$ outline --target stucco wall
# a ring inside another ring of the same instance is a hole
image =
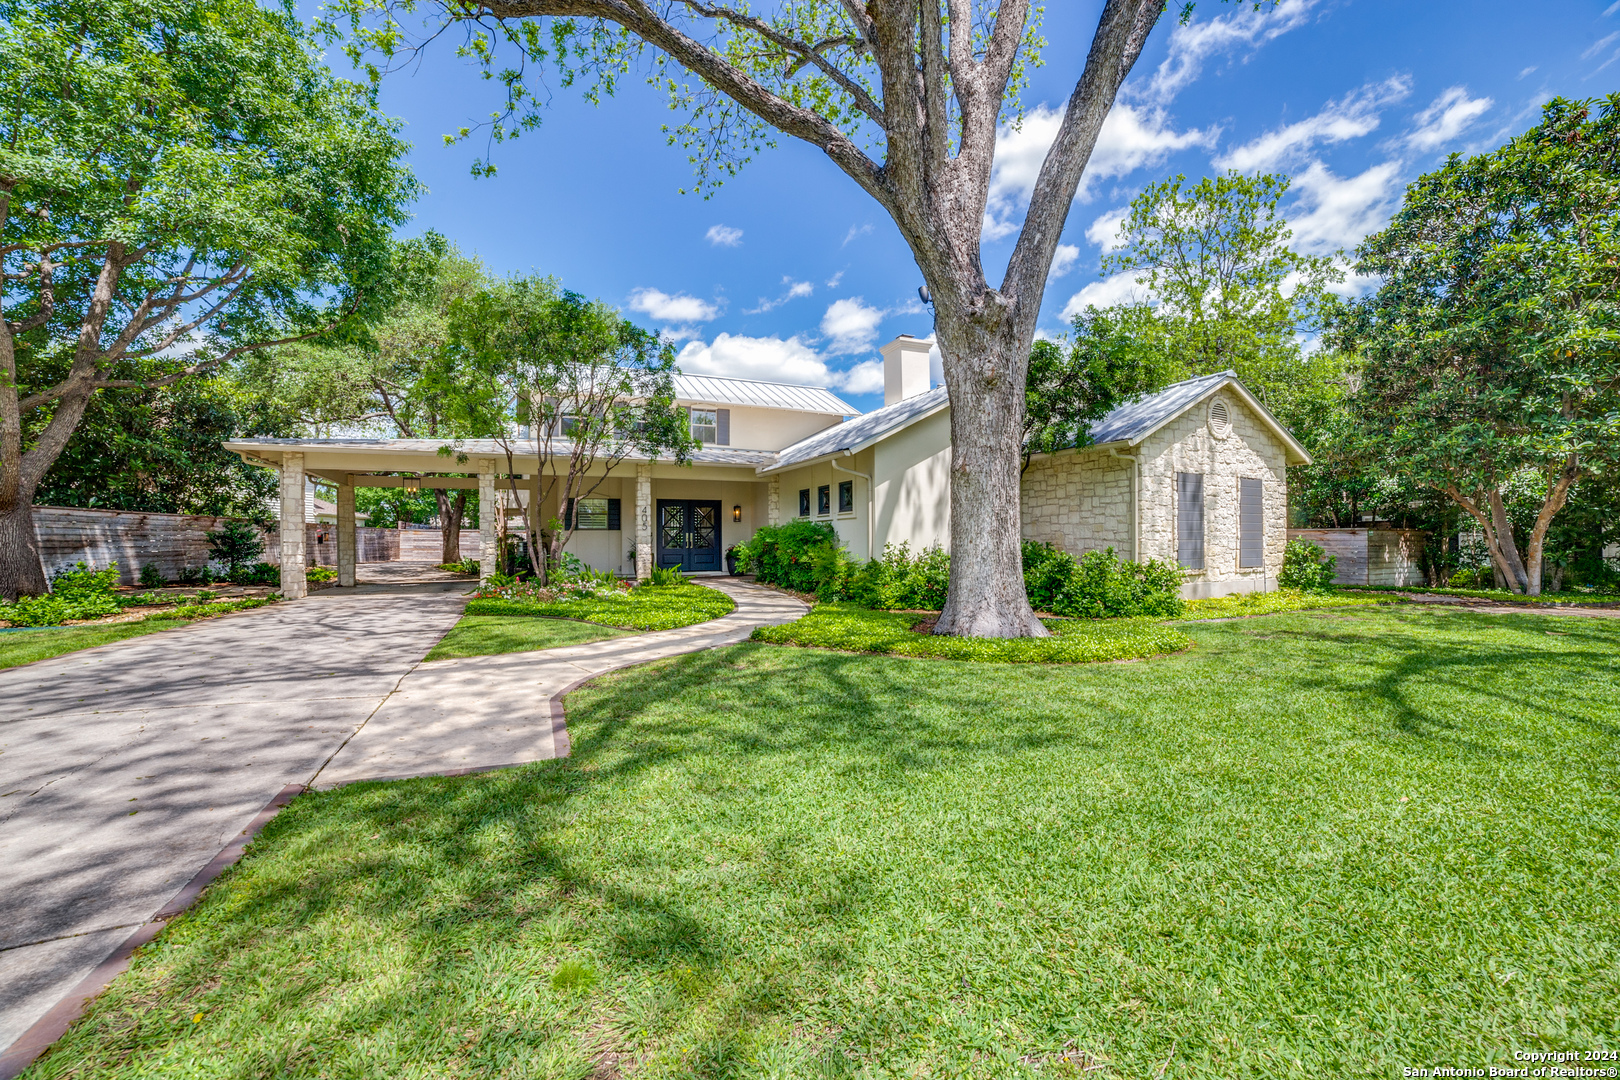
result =
[[[881,552],[885,544],[909,542],[914,553],[934,545],[950,548],[950,469],[951,463],[950,414],[948,407],[877,444],[872,450],[875,505],[874,551]]]
[[[800,517],[800,491],[806,489],[810,492],[810,520],[826,521],[833,526],[840,540],[853,557],[860,559],[869,558],[867,521],[871,503],[867,479],[833,469],[827,462],[772,474],[780,477],[781,518],[784,522]],[[873,477],[873,451],[869,449],[849,457],[839,457],[839,465]],[[854,508],[850,513],[838,512],[838,484],[853,481]],[[817,514],[816,491],[822,485],[829,486],[829,515]],[[882,542],[879,538],[876,545],[880,551]]]
[[[782,409],[766,409],[687,401],[681,402],[699,408],[725,408],[730,410],[729,446],[746,449],[779,450],[843,420],[841,416],[799,412]]]
[[[1140,525],[1143,557],[1176,561],[1175,506],[1175,473],[1182,472],[1204,474],[1205,522],[1205,569],[1188,572],[1183,594],[1190,598],[1272,589],[1281,566],[1287,537],[1286,457],[1283,442],[1236,394],[1225,389],[1174,419],[1140,445],[1142,484]],[[1238,478],[1255,478],[1263,480],[1264,567],[1238,568]],[[1217,438],[1208,428],[1208,407],[1215,397],[1225,401],[1231,418],[1231,434]]]
[[[1021,487],[1021,513],[1024,538],[1049,543],[1076,555],[1111,547],[1120,558],[1133,559],[1131,519],[1131,462],[1112,457],[1105,449],[1037,456],[1023,473]]]

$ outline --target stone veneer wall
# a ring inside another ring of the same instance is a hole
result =
[[[1111,547],[1120,558],[1132,559],[1131,494],[1131,462],[1115,458],[1102,449],[1037,456],[1023,473],[1021,485],[1021,521],[1023,538],[1052,544],[1076,556],[1095,550]]]
[[[1287,541],[1286,451],[1283,443],[1240,396],[1225,388],[1179,416],[1143,442],[1140,448],[1142,464],[1141,535],[1143,557],[1175,561],[1175,473],[1180,472],[1203,473],[1205,498],[1205,570],[1190,573],[1182,593],[1189,598],[1274,589]],[[1263,479],[1265,563],[1264,568],[1237,568],[1238,478]],[[1226,437],[1216,437],[1208,427],[1208,408],[1217,396],[1227,404],[1232,430]]]

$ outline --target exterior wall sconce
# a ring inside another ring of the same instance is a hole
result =
[[[421,488],[421,479],[418,477],[406,477],[404,480],[404,489],[408,491],[419,491]]]
[[[740,505],[734,505],[733,510],[733,522],[741,522],[741,517],[742,509]]]

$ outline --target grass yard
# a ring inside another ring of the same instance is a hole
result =
[[[1269,592],[1237,593],[1219,597],[1187,601],[1183,618],[1196,620],[1244,617],[1337,607],[1349,607],[1398,602],[1393,596],[1359,595],[1339,590],[1327,592],[1308,592],[1292,589],[1277,589]]]
[[[1046,639],[967,639],[914,632],[911,628],[927,616],[916,612],[883,611],[842,604],[818,604],[810,613],[792,623],[758,628],[751,634],[755,641],[912,657],[1012,663],[1074,663],[1138,659],[1183,649],[1192,641],[1183,633],[1151,619],[1084,620],[1049,618],[1042,621],[1054,634]]]
[[[1489,600],[1508,603],[1558,605],[1588,605],[1609,606],[1620,604],[1620,595],[1570,592],[1546,593],[1531,598],[1507,590],[1491,589],[1472,589],[1420,586],[1399,587],[1350,585],[1340,587],[1348,593],[1379,594],[1413,593],[1442,595],[1470,599]]]
[[[920,661],[748,643],[616,673],[569,697],[573,758],[463,778],[365,784],[298,797],[190,913],[170,923],[29,1077],[973,1077],[1234,1078],[1398,1076],[1407,1065],[1512,1065],[1512,1051],[1620,1049],[1620,777],[1620,622],[1526,614],[1499,616],[1388,605],[1194,625],[1194,648],[1142,663],[1048,666]]]
[[[5,631],[0,633],[0,669],[7,668],[183,625],[188,621],[184,619],[149,617],[144,620]]]
[[[600,625],[567,619],[515,616],[464,616],[426,656],[427,661],[545,649],[578,644],[622,636],[624,632]]]
[[[518,598],[484,598],[470,600],[464,613],[479,616],[535,616],[574,619],[629,630],[651,631],[671,629],[719,618],[733,611],[736,605],[729,596],[717,590],[694,584],[662,587],[646,585],[604,596],[543,602]]]

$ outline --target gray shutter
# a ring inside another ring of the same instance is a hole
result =
[[[617,498],[608,498],[607,527],[608,531],[621,531],[621,500]]]
[[[1261,479],[1239,478],[1239,557],[1238,564],[1240,568],[1258,568],[1264,565],[1263,523],[1264,519],[1263,494],[1263,483]]]
[[[574,499],[566,499],[564,508],[565,509],[563,526],[565,531],[573,528],[573,513]]]
[[[1190,569],[1204,569],[1205,562],[1204,545],[1204,499],[1202,474],[1176,473],[1176,488],[1177,559],[1180,566]]]
[[[730,446],[729,431],[729,409],[720,408],[716,410],[716,445],[725,446]]]

